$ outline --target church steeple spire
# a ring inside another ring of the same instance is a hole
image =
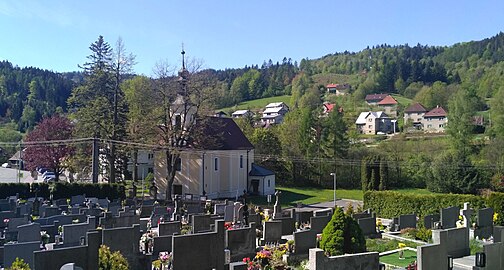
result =
[[[189,78],[189,73],[186,68],[185,63],[185,52],[183,42],[182,44],[182,49],[181,53],[182,57],[182,67],[178,74],[179,76],[179,81],[184,87],[187,82]]]

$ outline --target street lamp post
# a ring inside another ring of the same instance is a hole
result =
[[[336,207],[336,172],[332,173],[329,174],[332,176],[333,176],[333,197],[334,207]]]

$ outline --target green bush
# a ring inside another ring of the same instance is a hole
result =
[[[440,209],[453,206],[463,207],[463,202],[469,202],[474,209],[484,208],[487,200],[481,196],[456,194],[415,195],[409,194],[403,194],[392,191],[368,191],[364,193],[364,207],[371,209],[380,217],[387,218],[397,217],[401,215],[414,213],[421,217],[431,214],[439,213]]]
[[[426,242],[432,242],[432,231],[429,229],[424,228],[426,227],[420,227],[417,231],[416,235],[416,239],[419,240]]]
[[[111,200],[118,199],[125,199],[125,189],[123,185],[117,184],[103,184],[81,183],[61,183],[59,182],[54,184],[53,189],[53,199],[70,198],[68,197],[85,194],[88,197],[107,198]]]
[[[6,270],[30,270],[30,268],[28,264],[24,262],[24,260],[17,257],[16,257],[15,261],[12,264],[10,268],[6,268]]]
[[[127,260],[124,257],[119,251],[113,252],[110,251],[110,248],[105,245],[101,245],[99,249],[99,270],[128,270],[129,268]]]
[[[364,237],[360,228],[356,221],[352,217],[345,215],[341,208],[336,208],[334,213],[330,221],[324,229],[322,234],[322,238],[319,246],[326,251],[331,256],[344,254],[347,253],[354,253],[365,252],[366,248],[366,243]]]
[[[504,226],[504,193],[492,193],[488,196],[487,201],[487,206],[493,208],[494,212],[497,213],[497,219],[494,223],[499,226]]]

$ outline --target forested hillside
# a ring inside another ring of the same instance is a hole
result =
[[[20,68],[7,61],[0,61],[0,117],[3,123],[7,123],[13,121],[17,124],[17,129],[23,132],[32,128],[45,116],[51,115],[57,111],[65,111],[67,106],[67,100],[74,85],[72,81],[60,74],[49,71],[31,67]]]

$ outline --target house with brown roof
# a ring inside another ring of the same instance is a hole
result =
[[[424,116],[428,111],[422,104],[418,103],[414,103],[407,108],[405,109],[403,118],[406,125],[406,123],[410,123],[414,126],[412,127],[416,127],[419,129],[423,127],[422,121]]]
[[[266,178],[250,174],[256,171],[264,172],[268,170],[254,164],[254,147],[247,138],[232,118],[209,117],[198,125],[203,125],[195,129],[200,130],[205,134],[204,141],[196,141],[186,148],[181,150],[180,158],[177,162],[177,170],[173,187],[173,194],[181,194],[205,195],[209,198],[232,198],[242,195],[244,191],[260,195],[266,195],[273,194],[275,190],[274,174],[269,173]],[[158,198],[164,198],[167,184],[164,161],[166,157],[164,151],[156,152],[154,172],[156,185],[158,189]]]
[[[370,94],[366,95],[365,100],[368,105],[376,105],[386,97],[390,94],[385,93],[383,94]]]
[[[444,132],[448,121],[446,112],[442,107],[438,106],[437,107],[429,111],[423,115],[423,118],[421,122],[424,130],[425,132],[434,133]]]
[[[328,93],[333,94],[340,95],[344,95],[348,93],[350,89],[351,88],[349,84],[345,83],[346,84],[328,84],[326,87]]]
[[[386,114],[393,118],[397,117],[397,107],[398,103],[391,95],[387,95],[387,96],[376,104],[380,107],[381,107]]]

